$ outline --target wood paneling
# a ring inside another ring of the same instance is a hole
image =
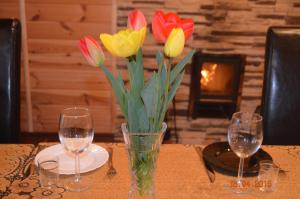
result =
[[[60,4],[58,5],[65,4],[79,4],[96,5],[112,5],[113,0],[62,0],[46,0],[42,2],[45,2],[51,4]],[[41,0],[26,0],[26,2],[34,4],[37,3],[41,3]],[[8,0],[4,0],[6,1]]]
[[[17,5],[19,4],[10,1],[6,2],[2,2],[1,0],[0,5],[0,18],[18,18],[19,16],[19,7]]]
[[[62,39],[66,40],[73,39],[78,39],[84,36],[85,35],[90,35],[99,37],[99,33],[102,32],[110,32],[111,27],[111,23],[104,23],[100,25],[99,23],[93,22],[84,22],[86,23],[78,22],[53,21],[30,21],[27,23],[28,27],[28,39]]]
[[[64,18],[64,21],[73,22],[92,22],[111,23],[111,5],[100,5],[78,4],[55,4],[38,3],[32,4],[28,8],[28,12],[27,19],[33,21],[60,21]],[[54,13],[61,13],[59,14],[52,14]]]
[[[66,4],[80,4],[97,5],[112,5],[113,0],[62,0],[42,0],[44,1],[38,0],[24,0],[29,4],[40,4],[42,1],[42,3],[51,4],[59,4],[57,5]],[[1,6],[2,4],[3,3],[19,3],[19,0],[1,0]]]
[[[94,117],[95,129],[96,133],[112,133],[114,125],[113,124],[114,112],[112,108],[115,102],[112,99],[112,95],[111,88],[105,76],[99,68],[89,66],[81,54],[78,45],[78,40],[85,35],[91,35],[98,39],[100,32],[111,32],[113,28],[112,15],[113,1],[109,0],[42,0],[26,0],[26,21],[28,37],[27,41],[28,45],[31,89],[33,120],[33,127],[35,132],[57,132],[59,114],[62,109],[73,106],[85,106],[89,107]],[[0,0],[0,17],[19,17],[19,0]],[[24,132],[28,131],[26,103],[23,69],[22,67],[21,92],[21,120],[22,122],[21,127]],[[108,67],[113,71],[112,60],[110,56],[106,54]]]
[[[49,104],[51,105],[45,104],[34,104],[33,107],[33,118],[34,128],[36,132],[52,132],[56,133],[58,130],[59,113],[65,108],[74,106],[75,105],[88,107],[91,111],[92,117],[93,115],[94,125],[95,129],[99,129],[102,131],[96,131],[99,133],[104,132],[109,132],[111,128],[111,114],[107,114],[110,112],[110,107],[106,104],[94,106],[88,106],[84,103],[85,104],[65,104],[61,105]],[[21,122],[25,122],[26,118],[22,117],[21,118]],[[22,109],[21,109],[21,111],[26,111]]]

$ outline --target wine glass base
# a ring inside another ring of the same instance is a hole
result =
[[[249,181],[245,180],[239,181],[237,179],[233,181],[229,184],[225,184],[224,187],[227,191],[228,190],[233,193],[240,194],[247,194],[253,191],[253,189],[250,185]]]
[[[84,191],[88,189],[92,186],[91,182],[87,179],[86,178],[82,178],[78,181],[69,181],[69,182],[65,184],[65,188],[69,191],[74,192],[80,192]]]

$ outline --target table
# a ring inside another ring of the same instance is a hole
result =
[[[156,191],[158,199],[183,198],[256,198],[260,197],[276,199],[277,198],[300,198],[300,147],[292,146],[263,146],[263,149],[269,153],[280,167],[288,172],[279,175],[278,186],[276,192],[266,194],[255,192],[241,196],[232,193],[224,188],[224,184],[228,184],[234,178],[217,173],[215,183],[210,183],[203,166],[197,154],[193,145],[167,144],[162,145],[158,161],[156,179]],[[111,178],[106,176],[106,172],[108,168],[107,164],[96,170],[88,173],[83,176],[90,179],[94,185],[87,191],[79,193],[69,192],[61,187],[49,190],[40,187],[37,174],[34,172],[27,177],[26,172],[31,164],[33,158],[38,149],[32,145],[0,145],[0,152],[1,156],[0,165],[0,198],[70,198],[74,199],[81,198],[127,198],[130,180],[128,166],[128,162],[124,144],[97,143],[103,147],[113,147],[114,151],[113,163],[117,171],[117,175]]]

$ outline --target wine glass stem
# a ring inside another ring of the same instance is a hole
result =
[[[80,164],[79,155],[77,152],[75,155],[75,182],[79,182],[80,180]]]
[[[244,158],[240,158],[239,167],[238,172],[238,176],[237,181],[238,185],[242,186],[243,171],[244,163]]]

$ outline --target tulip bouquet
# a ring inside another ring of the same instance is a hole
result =
[[[146,36],[147,28],[147,23],[142,12],[135,10],[130,13],[128,17],[128,28],[113,35],[107,34],[100,34],[100,39],[105,48],[114,56],[125,58],[128,60],[127,68],[129,79],[129,85],[125,86],[124,82],[120,73],[116,78],[104,64],[104,55],[99,44],[90,36],[85,37],[80,40],[80,48],[83,55],[91,65],[100,67],[108,78],[113,89],[122,112],[127,122],[128,132],[151,133],[155,133],[160,131],[169,104],[174,97],[184,75],[184,67],[194,54],[194,50],[188,53],[179,63],[174,66],[172,64],[172,60],[181,54],[186,40],[192,35],[194,28],[193,20],[189,19],[181,19],[174,13],[165,13],[161,11],[157,11],[153,17],[152,22],[152,32],[157,42],[164,43],[164,47],[163,52],[157,52],[156,57],[157,69],[147,81],[144,80],[144,76],[142,46]],[[150,166],[154,160],[146,154],[140,154],[132,162],[132,166],[137,174],[139,190],[141,194],[151,183],[147,182]],[[134,140],[137,153],[141,145],[145,145],[151,147],[151,140],[141,140]]]

